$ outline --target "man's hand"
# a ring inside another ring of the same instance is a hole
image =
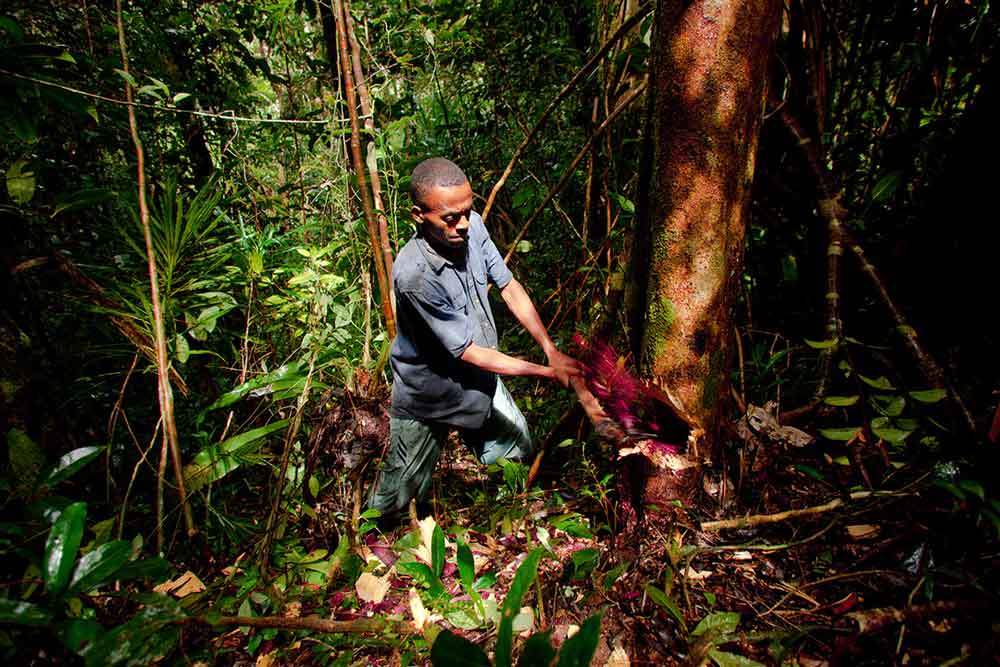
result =
[[[571,377],[582,375],[582,368],[579,362],[573,358],[553,348],[547,355],[548,359],[548,364],[553,370],[556,379],[565,387],[569,387]]]

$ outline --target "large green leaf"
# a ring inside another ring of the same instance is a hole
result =
[[[51,622],[52,616],[48,610],[39,605],[15,599],[0,598],[0,624],[9,624],[31,626],[46,626]]]
[[[709,651],[709,656],[718,667],[766,667],[761,663],[739,655],[713,649]]]
[[[6,183],[8,194],[11,200],[18,204],[27,204],[33,197],[36,185],[36,180],[34,172],[29,169],[27,161],[23,159],[19,159],[12,163],[6,173]]]
[[[557,667],[588,667],[595,651],[600,637],[601,614],[595,614],[585,621],[578,632],[565,641],[559,653]]]
[[[262,427],[248,431],[219,443],[211,445],[196,454],[192,462],[183,468],[188,490],[193,491],[220,479],[240,466],[243,458],[259,449],[264,443],[264,438],[270,434],[287,427],[288,419],[277,421]]]
[[[431,662],[434,667],[489,667],[490,663],[487,656],[480,647],[466,639],[455,634],[448,630],[444,630],[438,634],[431,651]]]
[[[457,545],[457,565],[461,581],[466,588],[471,590],[474,581],[475,571],[474,559],[470,548],[466,543],[459,541]]]
[[[698,636],[707,632],[714,632],[721,636],[731,634],[735,632],[740,620],[740,614],[736,612],[716,612],[710,614],[703,618],[691,632],[691,636]]]
[[[445,540],[443,532],[439,525],[435,525],[432,535],[431,546],[431,555],[432,571],[436,577],[440,577],[443,571],[445,560]]]
[[[830,440],[839,441],[847,441],[854,437],[857,434],[861,427],[845,427],[847,428],[820,429],[819,431],[822,436]]]
[[[928,389],[926,390],[919,390],[907,392],[915,400],[922,403],[935,403],[940,401],[946,397],[947,393],[945,389]]]
[[[72,618],[63,621],[55,626],[54,631],[67,648],[79,655],[86,647],[95,642],[104,631],[103,627],[93,619]]]
[[[51,529],[46,543],[43,560],[43,573],[46,591],[51,595],[59,595],[66,589],[73,568],[73,564],[83,536],[87,504],[83,502],[76,502],[65,508],[56,520]]]
[[[211,411],[225,407],[239,400],[250,393],[256,396],[267,395],[294,386],[298,383],[304,383],[305,377],[302,373],[298,363],[293,363],[281,367],[275,371],[252,379],[238,386],[221,396],[206,408],[199,417],[199,421],[204,418],[205,414]]]
[[[70,594],[87,591],[104,583],[116,573],[128,560],[131,553],[131,544],[126,541],[115,541],[104,544],[84,555],[80,558],[73,573],[68,590]]]
[[[45,471],[40,478],[41,484],[50,487],[70,477],[82,468],[95,459],[104,451],[103,447],[89,446],[75,449],[65,454],[50,468]]]
[[[523,597],[526,592],[537,576],[537,569],[543,553],[543,549],[534,549],[526,557],[516,572],[510,588],[502,606],[501,615],[495,650],[495,667],[511,667],[513,640],[513,620],[520,610]]]
[[[687,631],[686,623],[682,613],[674,600],[661,590],[651,583],[646,585],[645,590],[647,594],[654,602],[662,607],[674,618],[678,621],[686,635]]]
[[[63,194],[57,197],[54,202],[54,209],[51,215],[52,218],[63,212],[74,211],[84,209],[117,198],[117,192],[107,189],[85,189],[77,191]]]
[[[859,395],[853,395],[851,396],[828,396],[823,399],[825,404],[837,407],[848,407],[857,403],[860,397]]]
[[[159,661],[170,653],[180,636],[181,626],[176,623],[186,616],[177,602],[163,595],[151,594],[142,597],[143,606],[135,616],[126,623],[111,630],[81,651],[88,667],[97,667],[123,665],[127,667],[146,667]]]

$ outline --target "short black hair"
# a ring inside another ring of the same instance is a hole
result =
[[[454,163],[446,158],[434,157],[420,162],[413,170],[410,182],[410,196],[413,203],[419,206],[423,204],[423,197],[431,190],[437,187],[455,187],[467,183],[468,179],[463,171]]]

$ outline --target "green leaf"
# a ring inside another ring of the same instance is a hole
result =
[[[459,572],[461,581],[466,588],[471,590],[474,581],[475,571],[474,559],[470,548],[466,543],[459,541],[457,545],[457,565]]]
[[[0,598],[0,624],[12,624],[26,626],[46,626],[50,624],[52,616],[48,610],[39,605],[14,599]]]
[[[444,630],[438,634],[431,650],[431,662],[434,667],[491,667],[488,657],[480,647],[466,639],[455,634],[448,630]]]
[[[860,426],[858,427],[852,427],[828,429],[820,429],[820,434],[827,439],[837,441],[847,441],[854,437],[861,428]]]
[[[36,185],[35,173],[27,168],[28,162],[22,158],[12,163],[6,173],[6,182],[8,194],[11,200],[18,204],[27,204],[33,197]]]
[[[578,579],[583,578],[590,574],[599,561],[600,553],[598,549],[592,548],[587,548],[573,552],[571,556],[571,560],[574,569],[573,578]]]
[[[739,655],[713,649],[709,651],[709,656],[718,667],[766,667],[761,663]]]
[[[54,629],[56,634],[66,647],[74,653],[79,654],[89,645],[95,642],[104,630],[102,626],[92,619],[78,618],[72,618],[61,622]]]
[[[114,541],[102,545],[92,551],[83,555],[79,560],[73,573],[67,593],[71,594],[89,591],[108,581],[128,560],[131,553],[131,544],[126,541]]]
[[[46,591],[53,596],[61,594],[69,582],[75,558],[83,536],[87,504],[83,502],[76,502],[65,508],[56,520],[48,535],[43,558],[43,575]]]
[[[846,407],[851,406],[857,403],[860,397],[859,395],[855,395],[851,396],[828,396],[823,399],[825,404],[837,407]]]
[[[517,243],[516,248],[516,252],[521,254],[525,254],[529,253],[533,249],[533,245],[530,241],[526,240],[522,240]]]
[[[44,463],[45,457],[44,453],[38,445],[24,432],[18,429],[10,429],[6,438],[11,472],[15,483],[30,486],[38,479],[39,472]]]
[[[73,56],[68,52],[64,52],[57,56],[53,59],[68,62],[74,64],[77,62]]]
[[[150,594],[139,597],[142,606],[137,614],[128,622],[109,631],[82,651],[88,667],[95,667],[125,665],[129,667],[142,667],[159,662],[172,651],[180,636],[181,628],[178,622],[187,616],[177,602],[163,595]]]
[[[50,487],[70,477],[89,463],[100,456],[104,451],[104,447],[88,446],[75,449],[65,454],[50,468],[40,475],[40,483],[45,486]]]
[[[259,449],[264,443],[267,435],[286,428],[289,422],[286,418],[230,438],[221,443],[213,444],[196,454],[192,462],[183,468],[188,490],[193,491],[220,479],[240,466],[243,458]]]
[[[543,553],[543,549],[534,549],[526,557],[517,570],[501,610],[501,621],[499,625],[495,651],[495,667],[511,667],[513,637],[512,626],[514,617],[519,613],[524,595],[537,576],[537,569]]]
[[[426,564],[418,562],[396,563],[397,570],[402,573],[410,576],[419,583],[428,588],[429,593],[433,597],[439,597],[445,593],[444,587],[440,580]]]
[[[687,627],[683,615],[673,599],[668,596],[667,594],[650,583],[645,586],[645,591],[650,598],[657,604],[664,608],[671,616],[679,622],[685,634],[687,634]]]
[[[431,546],[431,557],[432,571],[436,577],[440,577],[443,571],[445,560],[445,540],[443,532],[439,525],[435,525],[432,535]]]
[[[116,580],[138,580],[136,579],[148,580],[154,583],[161,583],[172,572],[172,567],[167,561],[160,557],[153,557],[125,563],[115,574]]]
[[[114,199],[118,196],[114,190],[99,188],[97,189],[85,189],[62,194],[56,197],[54,201],[54,208],[50,217],[54,217],[60,213],[85,209]]]
[[[518,663],[518,667],[547,667],[551,665],[556,656],[556,652],[552,646],[550,638],[551,631],[546,631],[533,634],[525,641]]]
[[[905,440],[913,431],[891,428],[876,428],[874,426],[872,430],[874,435],[890,443],[899,444],[903,443]]]
[[[838,345],[838,339],[831,339],[820,341],[816,341],[808,339],[804,339],[804,342],[810,347],[816,349],[829,349]]]
[[[795,469],[812,478],[818,481],[824,481],[825,477],[820,471],[813,467],[805,464],[796,464]]]
[[[876,394],[871,397],[872,406],[882,415],[890,417],[898,417],[902,412],[905,407],[906,399],[901,396]]]
[[[559,653],[557,667],[588,667],[596,649],[600,636],[601,617],[598,613],[584,621],[578,632],[565,641]]]
[[[172,100],[175,105],[191,96],[191,94],[186,92],[179,92],[173,96]]]
[[[185,336],[182,334],[178,333],[175,338],[175,354],[179,362],[182,364],[186,363],[190,356],[190,348]]]
[[[720,636],[730,635],[735,632],[740,620],[740,614],[736,612],[715,612],[704,617],[691,632],[691,636],[698,636],[706,632],[713,632]]]
[[[94,120],[96,124],[100,124],[100,119],[96,107],[91,105],[86,108],[86,113]]]
[[[228,406],[249,394],[253,396],[264,396],[300,384],[304,384],[305,377],[301,374],[299,364],[293,363],[281,367],[273,372],[257,377],[238,386],[220,397],[206,408],[198,418],[199,424],[208,412]]]
[[[908,391],[909,396],[918,402],[930,404],[939,402],[945,398],[947,394],[946,389],[927,389],[927,390]]]
[[[611,198],[616,202],[623,211],[630,214],[634,214],[635,210],[635,206],[633,202],[627,198],[617,193],[610,193]]]
[[[872,190],[871,199],[875,202],[883,202],[889,199],[897,190],[901,180],[902,172],[897,170],[885,174],[878,182]]]
[[[467,603],[452,603],[456,605],[449,609],[445,613],[445,619],[452,625],[462,629],[471,630],[480,627],[481,623]]]
[[[866,384],[876,389],[888,391],[896,390],[895,388],[888,379],[883,376],[873,379],[860,374],[857,376]]]

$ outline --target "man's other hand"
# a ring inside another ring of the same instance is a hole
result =
[[[553,349],[548,355],[548,364],[554,373],[554,377],[565,387],[569,387],[571,377],[582,375],[582,368],[579,362],[575,359],[557,350]]]

